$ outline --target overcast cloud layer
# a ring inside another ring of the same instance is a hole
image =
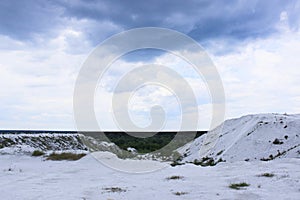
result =
[[[224,85],[227,103],[227,118],[236,117],[251,113],[274,112],[300,113],[299,69],[300,63],[300,35],[299,31],[300,19],[300,1],[289,1],[191,1],[187,2],[179,1],[152,1],[146,5],[143,1],[83,1],[78,0],[70,1],[22,1],[2,0],[0,6],[0,129],[56,129],[71,130],[75,129],[73,118],[72,101],[74,84],[81,65],[93,48],[105,39],[116,33],[133,28],[150,26],[170,28],[186,34],[201,44],[208,52],[219,71]],[[203,81],[181,60],[160,52],[137,52],[122,58],[116,62],[103,80],[96,96],[97,101],[106,106],[96,106],[99,121],[104,129],[116,129],[109,107],[112,94],[111,87],[119,77],[129,69],[150,63],[163,64],[169,66],[183,75],[193,87],[198,101],[200,129],[208,129],[211,109],[209,94]],[[167,90],[151,87],[143,89],[133,97],[130,113],[137,125],[145,126],[149,121],[149,105],[165,105],[168,119],[166,129],[177,128],[181,116],[175,98]],[[193,108],[189,117],[198,117],[193,115]]]

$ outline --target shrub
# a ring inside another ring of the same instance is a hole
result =
[[[35,150],[34,152],[33,150],[32,156],[37,157],[39,156],[43,156],[45,153],[44,152],[39,150]]]
[[[173,167],[177,166],[178,165],[184,165],[184,163],[181,163],[177,161],[173,161],[170,165]]]
[[[262,158],[259,160],[264,161],[269,161],[274,159],[285,154],[286,154],[287,151],[282,151],[281,153],[278,149],[277,152],[277,153],[274,157],[272,154],[268,157],[270,158]],[[293,147],[292,148],[293,150]]]
[[[168,177],[165,179],[170,180],[177,180],[185,178],[182,176],[170,176],[172,177]]]
[[[242,183],[234,183],[229,185],[229,188],[239,190],[244,187],[247,187],[251,185],[244,182],[240,182]]]
[[[75,161],[73,160],[78,160],[85,156],[87,154],[81,153],[82,154],[67,153],[63,153],[59,154],[55,153],[53,153],[49,155],[47,159],[48,160],[70,160]]]
[[[262,177],[273,177],[275,175],[272,173],[264,173],[260,175],[257,176]]]
[[[214,166],[218,163],[220,162],[224,162],[226,161],[221,158],[216,162],[215,162],[213,158],[209,157],[203,157],[200,161],[196,159],[194,160],[193,164],[202,166],[203,167],[210,166]]]
[[[184,195],[189,193],[186,192],[176,192],[172,194],[179,196]]]
[[[283,144],[282,140],[281,142],[277,137],[273,142],[273,144],[278,145]]]
[[[197,159],[196,158],[193,162],[194,165],[201,165],[201,162]]]
[[[123,189],[119,187],[110,187],[108,188],[103,188],[103,190],[106,190],[104,191],[115,193],[116,192],[121,193],[122,192],[126,192],[126,189]]]
[[[216,154],[217,156],[221,155],[224,151],[225,150],[222,150]]]

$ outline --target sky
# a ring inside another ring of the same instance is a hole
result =
[[[218,71],[223,83],[226,100],[226,119],[257,113],[300,113],[300,55],[300,1],[292,0],[281,1],[277,0],[245,1],[247,0],[217,1],[204,0],[196,1],[169,1],[155,0],[148,3],[143,1],[73,0],[33,1],[1,0],[0,6],[0,129],[76,130],[73,107],[73,95],[76,79],[83,64],[93,50],[104,41],[115,34],[135,28],[150,27],[158,27],[171,29],[187,35],[196,41],[205,49]],[[112,99],[114,88],[122,76],[131,70],[147,64],[162,64],[170,67],[185,78],[194,91],[197,105],[189,108],[189,117],[199,119],[198,130],[208,130],[211,118],[211,97],[204,80],[194,72],[190,65],[174,55],[158,50],[149,49],[129,53],[121,57],[112,64],[99,82],[95,95],[95,111],[99,125],[102,130],[118,130],[112,115]],[[182,115],[182,106],[174,94],[165,88],[155,84],[148,85],[133,93],[130,100],[128,113],[136,126],[145,127],[151,123],[151,106],[160,105],[164,108],[166,121],[164,130],[175,130],[179,128]]]

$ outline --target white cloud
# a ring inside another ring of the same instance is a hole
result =
[[[300,57],[298,56],[300,51],[300,36],[299,32],[293,32],[288,31],[275,35],[266,39],[260,39],[238,46],[236,52],[222,56],[214,56],[213,59],[220,71],[224,84],[227,100],[227,118],[240,116],[249,113],[281,112],[294,113],[300,113],[300,103],[298,99],[300,95],[300,90],[299,86],[300,80],[300,73],[299,69],[300,63]]]
[[[1,47],[0,54],[0,113],[0,125],[2,129],[74,129],[72,103],[74,84],[81,65],[86,58],[88,53],[92,48],[86,37],[84,28],[92,29],[99,24],[84,20],[80,21],[74,20],[70,26],[62,29],[57,37],[48,41],[43,40],[38,46],[16,41],[4,36],[0,36]],[[250,113],[277,112],[300,113],[300,91],[299,82],[300,72],[299,68],[300,64],[300,33],[291,31],[288,25],[288,15],[283,12],[280,17],[281,21],[278,28],[281,32],[264,39],[250,40],[227,47],[231,52],[225,55],[211,55],[219,71],[224,84],[227,101],[227,118],[236,117]],[[195,112],[196,107],[189,107],[189,102],[181,102],[189,112],[187,116],[190,120],[198,118],[200,129],[208,129],[211,118],[211,109],[210,96],[205,83],[190,65],[176,56],[164,53],[156,58],[153,63],[168,66],[184,77],[192,88],[196,97],[199,114]],[[137,125],[144,126],[150,123],[150,106],[157,105],[163,105],[167,114],[167,120],[166,129],[179,128],[181,115],[179,111],[180,107],[173,95],[165,89],[154,87],[138,91],[133,97],[130,106],[131,117]],[[131,70],[150,63],[145,61],[131,62],[119,59],[110,66],[100,83],[95,98],[95,107],[99,123],[102,128],[110,130],[117,128],[112,117],[111,101],[113,90],[120,78]],[[120,28],[108,22],[103,22],[103,28],[109,27],[103,38]],[[169,81],[172,87],[181,87],[178,83]],[[213,52],[218,45],[214,45],[209,51]],[[220,43],[222,49],[226,49],[225,43]],[[139,77],[135,75],[131,77],[133,81]]]
[[[28,44],[24,44],[17,50],[14,48],[10,49],[4,49],[0,50],[0,82],[1,86],[0,91],[0,110],[1,112],[0,125],[2,129],[74,129],[72,117],[72,105],[73,85],[81,64],[86,56],[82,55],[74,55],[65,53],[63,46],[67,44],[62,43],[61,36],[57,36],[59,37],[49,41],[47,44],[40,46],[34,48]]]
[[[99,124],[104,124],[103,121],[111,121],[106,124],[110,126],[113,121],[111,111],[109,114],[108,110],[112,110],[111,100],[109,101],[102,101],[102,99],[112,98],[112,92],[116,95],[118,99],[126,98],[125,92],[131,95],[129,109],[124,112],[129,112],[132,121],[137,125],[143,127],[151,123],[150,112],[151,106],[158,105],[162,106],[166,114],[166,120],[165,129],[170,130],[180,128],[183,109],[189,112],[184,114],[190,119],[191,123],[201,117],[201,129],[205,129],[209,128],[209,119],[211,116],[204,116],[197,115],[196,110],[199,104],[208,104],[210,101],[210,97],[205,84],[201,77],[189,64],[172,54],[164,54],[148,62],[130,62],[120,59],[116,61],[109,67],[100,83],[96,97],[96,108],[98,115],[97,115]],[[174,77],[163,72],[163,70],[159,73],[154,73],[151,69],[129,73],[132,70],[152,63],[166,66],[175,71],[180,75],[185,78],[194,93],[198,105],[193,106],[190,98],[183,98],[181,101],[177,102],[176,94],[172,94],[167,88],[176,89],[182,94],[186,94],[187,90],[178,80],[174,81]],[[152,83],[148,84],[136,91],[127,91],[133,86],[137,84],[139,79],[145,76],[151,76],[155,82],[161,83],[161,79],[166,83],[162,85],[157,85],[153,86]],[[113,91],[117,84],[125,75],[129,77],[128,81],[119,88],[117,92]],[[114,107],[115,112],[117,112],[119,116],[126,117],[121,112],[124,105],[120,108]],[[210,113],[210,107],[203,107],[202,110],[207,109],[206,113]]]

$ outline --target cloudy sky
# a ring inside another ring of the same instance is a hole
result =
[[[53,0],[29,0],[25,1],[9,0],[1,0],[0,8],[0,129],[47,129],[72,130],[76,129],[73,113],[73,94],[76,78],[82,65],[94,48],[110,36],[132,28],[151,27],[169,28],[185,34],[197,41],[206,51],[218,70],[222,80],[226,97],[226,118],[238,117],[246,114],[259,113],[300,113],[300,30],[300,0],[260,0],[248,1],[244,0],[220,1],[203,0],[197,1],[167,1],[155,0],[148,4],[142,1]],[[157,50],[145,50],[130,53],[114,62],[103,77],[95,94],[95,108],[98,121],[102,129],[115,130],[117,127],[112,116],[111,99],[118,80],[131,69],[151,63],[169,66],[184,77],[193,88],[198,106],[190,110],[190,117],[199,119],[199,129],[208,129],[211,116],[211,100],[205,84],[201,77],[196,75],[188,64],[173,55]],[[151,106],[160,105],[164,108],[166,115],[166,129],[177,129],[180,123],[182,114],[176,96],[165,88],[158,85],[147,85],[132,94],[128,111],[132,120],[139,126],[146,127],[151,121],[150,112]],[[199,110],[195,117],[195,109]]]

